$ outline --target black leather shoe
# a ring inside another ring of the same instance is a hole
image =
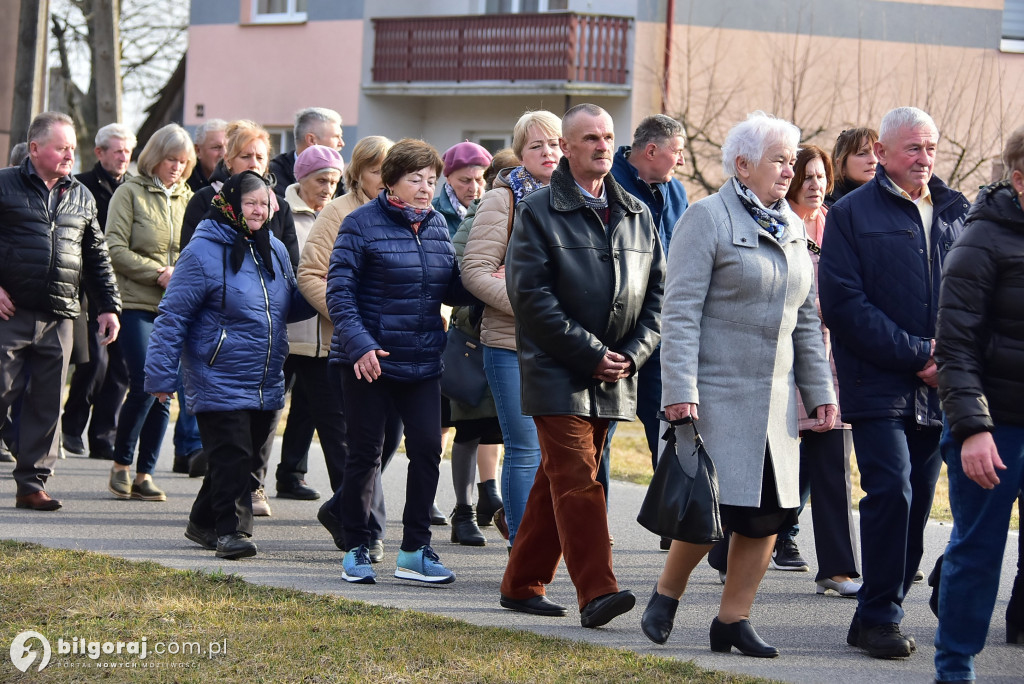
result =
[[[858,615],[856,613],[852,620],[848,631],[847,642],[850,646],[859,647],[860,623]],[[916,652],[916,642],[913,636],[904,634],[903,636],[909,643],[911,653]]]
[[[596,628],[606,624],[616,617],[629,611],[635,606],[635,596],[630,590],[620,591],[620,592],[607,594],[591,600],[581,611],[581,625],[585,628]]]
[[[344,551],[348,551],[346,543],[343,525],[330,508],[330,499],[318,508],[317,518],[321,525],[330,533],[335,544],[338,549]]]
[[[430,513],[431,526],[444,526],[449,524],[448,519],[438,507],[435,501],[432,505]]]
[[[664,644],[668,639],[672,630],[675,616],[680,601],[658,593],[656,584],[650,600],[643,614],[641,621],[641,629],[647,637],[657,644]]]
[[[86,453],[86,447],[81,436],[77,436],[62,433],[61,440],[61,444],[65,452],[74,456],[84,456]]]
[[[560,617],[565,616],[567,611],[565,607],[556,604],[543,595],[535,596],[528,599],[520,600],[514,599],[501,595],[500,600],[500,605],[505,608],[519,612],[548,617]]]
[[[217,549],[218,539],[216,532],[213,528],[202,528],[195,524],[190,520],[187,525],[184,535],[186,538],[209,550],[213,550]]]
[[[884,659],[903,658],[909,657],[913,651],[910,640],[901,633],[897,623],[885,623],[868,627],[860,626],[857,641],[857,646],[867,651],[871,657]]]
[[[764,642],[745,618],[735,623],[723,623],[716,617],[711,624],[710,633],[711,651],[727,653],[734,647],[748,657],[773,658],[779,655],[778,649]]]
[[[1022,629],[1010,621],[1006,621],[1006,641],[1008,644],[1019,645],[1024,645],[1024,629]]]
[[[175,454],[172,466],[172,472],[180,474],[189,474],[190,464],[193,458],[202,450],[198,449],[186,454]]]
[[[503,509],[503,502],[497,489],[497,483],[495,479],[491,479],[483,482],[478,483],[478,500],[476,512],[477,518],[477,523],[479,527],[486,527],[491,525],[494,516],[498,510]]]
[[[227,559],[234,560],[254,556],[257,552],[257,547],[244,533],[236,532],[231,534],[219,536],[217,540],[216,551],[216,556]]]
[[[321,496],[319,492],[306,484],[304,480],[299,480],[289,484],[278,483],[277,488],[277,498],[301,500],[318,500]]]

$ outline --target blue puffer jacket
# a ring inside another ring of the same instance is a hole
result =
[[[165,295],[161,302],[147,352],[145,390],[149,392],[175,392],[179,357],[182,363],[187,407],[192,412],[283,409],[284,402],[284,377],[282,369],[288,350],[286,323],[311,317],[316,312],[300,295],[286,247],[275,237],[271,237],[275,276],[272,280],[252,249],[236,274],[230,268],[229,255],[236,232],[233,227],[204,218],[180,256]]]
[[[379,359],[384,377],[399,381],[411,382],[438,377],[442,372],[441,354],[447,340],[440,311],[441,304],[466,305],[476,301],[463,287],[455,254],[444,218],[436,211],[431,211],[414,232],[402,211],[389,204],[383,191],[376,199],[356,209],[344,219],[331,256],[327,284],[327,305],[334,328],[330,358],[332,363],[353,364],[369,350],[383,349],[391,355]]]
[[[874,179],[840,199],[828,213],[819,267],[819,296],[823,318],[831,333],[844,419],[900,417],[913,417],[919,425],[941,426],[941,414],[936,390],[927,387],[915,374],[924,368],[931,355],[931,342],[935,335],[942,262],[962,230],[969,203],[965,197],[934,177],[928,182],[933,204],[933,220],[930,229],[931,265],[928,258],[920,214],[914,203],[895,192],[880,165]]]
[[[685,187],[678,179],[672,178],[668,182],[656,184],[660,193],[660,198],[656,196],[650,184],[640,178],[636,168],[628,162],[628,155],[631,150],[631,146],[621,146],[614,155],[611,173],[617,182],[629,193],[641,200],[650,209],[655,226],[659,232],[663,248],[667,256],[675,226],[689,205]]]

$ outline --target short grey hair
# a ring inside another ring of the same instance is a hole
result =
[[[28,155],[28,142],[20,142],[13,146],[10,152],[9,161],[9,166],[20,166],[21,164]]]
[[[229,122],[222,119],[215,119],[206,120],[195,129],[194,142],[197,146],[203,143],[208,133],[215,132],[226,131]]]
[[[118,123],[112,123],[100,128],[97,132],[95,138],[95,147],[105,150],[109,147],[111,140],[115,139],[119,139],[124,141],[126,147],[134,150],[137,145],[137,138],[126,125]]]
[[[791,148],[795,153],[799,146],[801,133],[798,127],[787,121],[758,110],[749,114],[745,120],[733,126],[728,133],[722,147],[722,162],[725,173],[729,176],[736,175],[735,159],[742,158],[755,165],[760,163],[766,151],[771,145],[781,143]]]
[[[592,117],[598,117],[602,115],[609,115],[606,110],[592,103],[582,103],[574,106],[565,112],[562,118],[561,125],[563,138],[567,130],[571,129],[577,117],[582,114],[586,114]]]
[[[892,109],[883,117],[879,129],[879,140],[884,142],[891,141],[902,130],[907,128],[914,129],[928,127],[938,133],[938,129],[931,116],[919,108],[906,106]]]
[[[34,117],[30,124],[27,135],[27,143],[38,142],[48,138],[53,127],[59,124],[67,125],[74,128],[74,123],[71,117],[61,112],[50,111],[41,113]]]
[[[632,149],[642,149],[650,143],[654,143],[659,146],[676,137],[686,138],[684,126],[678,121],[664,114],[656,114],[643,118],[633,133]]]
[[[296,145],[305,138],[306,134],[311,132],[312,128],[322,123],[335,123],[340,126],[342,125],[342,119],[339,113],[331,109],[319,107],[310,107],[298,111],[295,116],[294,135]]]

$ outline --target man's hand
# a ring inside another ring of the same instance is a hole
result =
[[[0,287],[0,319],[5,320],[9,320],[11,316],[13,316],[15,312],[15,307],[13,302],[4,288]]]
[[[975,434],[964,440],[961,451],[961,460],[964,473],[973,481],[985,489],[993,489],[1000,482],[995,470],[1005,470],[1006,468],[999,455],[991,433],[986,431]]]
[[[937,376],[937,366],[934,359],[934,353],[936,345],[936,340],[930,340],[931,346],[931,355],[928,361],[922,370],[915,374],[928,386],[932,388],[936,388],[938,383]]]
[[[837,409],[836,405],[822,405],[817,407],[816,412],[816,423],[811,427],[811,431],[820,433],[829,431],[834,428],[837,413]]]
[[[690,417],[695,421],[699,419],[697,408],[697,404],[693,403],[680,403],[667,406],[664,409],[665,416],[670,421],[675,421]]]
[[[101,346],[107,346],[117,339],[120,327],[119,320],[115,313],[100,313],[97,318],[98,331],[102,337]]]
[[[174,268],[173,266],[165,266],[157,269],[158,277],[158,284],[161,288],[166,289],[170,281]]]
[[[382,373],[377,357],[384,357],[389,356],[389,352],[379,349],[369,351],[360,358],[353,367],[354,372],[357,379],[364,379],[370,383],[379,378]]]
[[[158,403],[164,404],[171,400],[173,396],[173,393],[159,392],[150,393],[160,402]]]
[[[631,371],[632,363],[628,358],[621,354],[607,350],[594,371],[592,377],[605,382],[617,382],[621,379],[628,377]]]

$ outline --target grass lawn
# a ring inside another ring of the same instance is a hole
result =
[[[503,629],[481,627],[443,617],[374,606],[341,598],[252,585],[232,575],[177,571],[152,563],[132,562],[93,553],[53,549],[18,542],[0,541],[0,641],[6,646],[25,625],[32,625],[50,640],[54,656],[42,674],[30,667],[25,675],[15,669],[5,655],[0,670],[4,682],[74,682],[103,678],[107,681],[196,682],[609,682],[648,682],[753,683],[767,680],[703,670],[692,663]],[[58,637],[68,642],[77,637],[100,642],[148,640],[149,657],[58,654]],[[171,643],[195,642],[202,654],[157,655],[154,651],[159,642],[169,652]],[[130,667],[109,669],[111,663]],[[27,644],[39,652],[39,642]]]

